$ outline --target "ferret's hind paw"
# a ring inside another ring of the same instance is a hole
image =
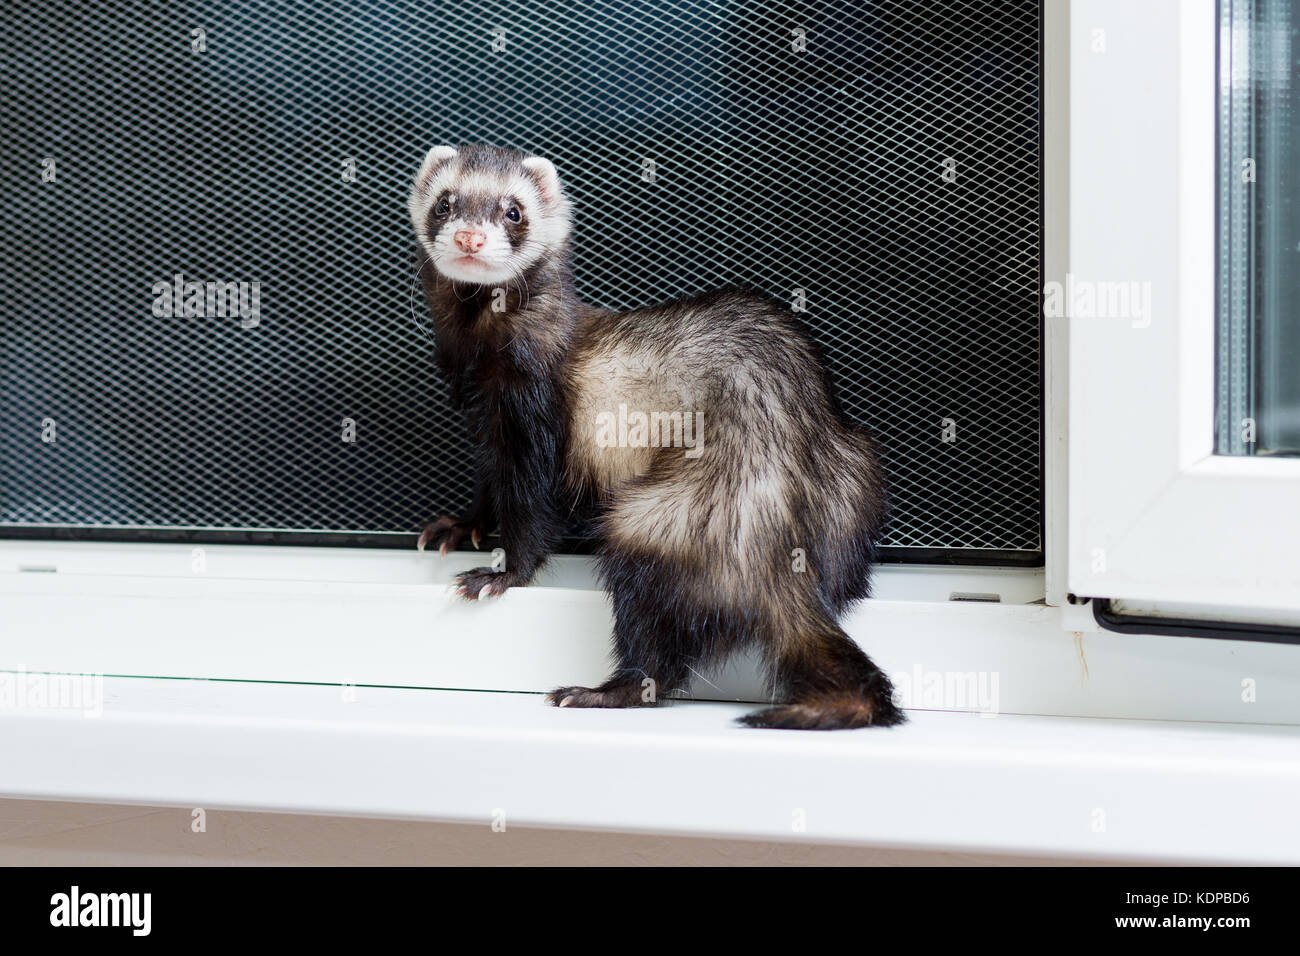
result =
[[[640,706],[650,703],[642,699],[642,691],[640,683],[636,683],[610,688],[592,688],[573,686],[557,688],[545,697],[547,702],[559,707],[597,708],[620,708]]]
[[[888,698],[838,698],[823,700],[815,699],[770,707],[737,718],[739,723],[748,727],[777,729],[828,730],[896,726],[907,721],[905,713]]]

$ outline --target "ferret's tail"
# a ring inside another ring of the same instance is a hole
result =
[[[906,722],[906,716],[894,701],[894,687],[889,679],[828,614],[818,611],[808,615],[803,626],[779,639],[771,649],[769,665],[776,690],[787,702],[746,715],[739,721],[749,727],[813,730],[826,730],[892,726]]]

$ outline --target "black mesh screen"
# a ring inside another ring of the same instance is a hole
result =
[[[1036,553],[1040,523],[1038,3],[1027,0],[771,3],[369,3],[316,1],[300,3],[13,3],[0,25],[4,214],[0,219],[1,523],[8,525],[403,532],[468,503],[470,453],[431,361],[405,205],[410,176],[433,143],[483,142],[526,148],[554,159],[576,204],[575,267],[582,295],[605,306],[628,307],[734,281],[748,281],[792,302],[802,289],[806,319],[826,348],[845,408],[880,434],[894,490],[888,546]],[[258,283],[260,312],[251,328],[236,317],[159,317],[154,286],[184,280]]]

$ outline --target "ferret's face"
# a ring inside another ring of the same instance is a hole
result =
[[[441,145],[430,151],[416,177],[410,199],[410,211],[416,234],[439,274],[460,282],[497,286],[520,280],[527,268],[562,249],[569,231],[569,209],[553,165],[548,160],[506,150],[477,146],[456,148]]]

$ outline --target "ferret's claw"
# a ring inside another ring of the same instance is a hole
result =
[[[417,549],[423,553],[431,542],[443,537],[455,527],[455,520],[447,516],[442,516],[437,519],[426,524],[423,528],[417,540]]]
[[[473,517],[460,520],[444,515],[425,525],[417,540],[417,549],[423,553],[431,543],[438,543],[440,556],[445,557],[448,551],[455,550],[463,539],[471,537],[477,549],[483,533],[477,518]]]
[[[477,596],[478,600],[482,600],[491,595],[491,585],[486,583],[480,590]]]

